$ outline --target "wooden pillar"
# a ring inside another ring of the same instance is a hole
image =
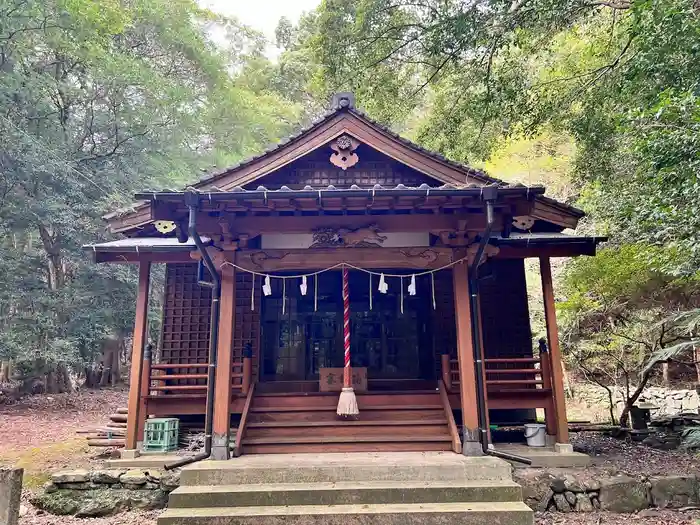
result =
[[[150,392],[152,355],[152,348],[150,343],[146,343],[143,355],[140,390],[137,433],[138,441],[142,441],[146,439],[144,433],[145,429],[145,423],[148,416],[148,397]]]
[[[545,340],[541,338],[539,347],[540,349],[540,367],[543,385],[543,389],[546,389],[552,392],[552,387],[551,366],[549,353]],[[547,401],[544,409],[545,415],[546,432],[548,437],[550,436],[556,439],[556,415],[552,396],[550,396]]]
[[[468,455],[478,455],[482,453],[478,426],[478,416],[476,392],[475,367],[473,349],[471,321],[471,313],[468,280],[468,269],[466,264],[459,264],[453,267],[453,286],[455,310],[458,360],[460,379],[460,395],[464,440],[463,454]]]
[[[219,460],[229,459],[230,423],[232,388],[232,364],[234,321],[236,302],[235,277],[235,269],[227,265],[221,269],[221,294],[218,343],[217,352],[218,356],[217,361],[215,384],[212,438],[212,459]]]
[[[571,445],[569,445],[568,426],[564,390],[562,360],[559,344],[551,269],[549,257],[540,257],[540,269],[543,293],[547,338],[549,345],[549,350],[554,408],[556,419],[556,449],[563,452],[572,451]]]
[[[148,322],[148,309],[150,282],[150,262],[142,261],[139,265],[139,278],[131,359],[130,382],[128,404],[127,429],[125,443],[125,449],[122,454],[122,458],[138,456],[137,443],[143,439],[143,435],[139,433],[139,428],[143,429],[143,423],[148,414],[141,413],[140,408],[141,379],[143,370],[143,363],[144,347],[146,343]]]

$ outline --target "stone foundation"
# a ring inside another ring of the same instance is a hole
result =
[[[523,486],[525,503],[535,511],[582,512],[591,512],[599,509],[616,513],[634,513],[651,507],[662,508],[681,508],[700,504],[700,484],[695,476],[673,476],[638,479],[623,475],[612,477],[593,478],[575,474],[559,477],[546,472],[533,473],[522,471],[515,471],[515,481]]]
[[[111,469],[90,471],[78,469],[74,470],[57,472],[52,475],[52,480],[46,484],[42,493],[32,497],[31,502],[34,506],[55,515],[74,515],[78,517],[95,517],[111,515],[129,509],[157,509],[166,507],[169,493],[179,486],[179,472],[164,473],[153,470],[117,470]]]

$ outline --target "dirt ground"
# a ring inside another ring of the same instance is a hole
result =
[[[48,480],[50,472],[63,468],[88,467],[99,463],[98,451],[87,447],[85,438],[76,435],[76,430],[105,425],[110,413],[127,404],[127,392],[123,389],[85,390],[71,395],[33,396],[13,405],[0,405],[0,464],[16,465],[25,468],[25,490],[23,496],[24,515],[20,519],[20,525],[155,525],[160,511],[130,512],[104,518],[82,519],[48,515],[32,507],[28,500],[30,494]],[[572,441],[576,449],[595,456],[595,471],[614,474],[620,472],[647,476],[661,474],[700,472],[700,456],[678,451],[664,452],[621,441],[598,434],[581,433],[572,435]],[[700,511],[675,512],[651,510],[635,515],[623,515],[603,513],[579,514],[547,513],[536,517],[536,525],[663,525],[700,524]]]

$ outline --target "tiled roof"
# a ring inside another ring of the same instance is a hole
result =
[[[247,166],[277,151],[294,141],[301,139],[303,136],[337,115],[344,112],[354,115],[370,124],[404,145],[426,156],[448,165],[485,184],[492,184],[501,187],[514,187],[518,184],[510,184],[500,179],[489,176],[484,172],[464,164],[453,161],[438,153],[427,149],[403,137],[384,125],[370,118],[364,112],[354,107],[340,106],[328,111],[305,127],[290,135],[271,146],[259,154],[248,158],[224,169],[209,173],[202,177],[191,186],[199,190],[203,186],[214,185],[216,181],[223,177]],[[585,215],[583,211],[564,203],[540,194],[538,199],[562,208],[574,216],[581,217]],[[133,212],[145,203],[140,202],[128,207],[103,216],[107,220],[119,217]],[[143,194],[148,192],[142,192],[136,196],[141,199]],[[217,188],[212,188],[215,192]]]
[[[464,185],[445,184],[438,187],[432,187],[426,184],[422,184],[417,187],[410,187],[400,184],[394,187],[384,187],[377,184],[370,188],[362,188],[354,184],[349,188],[338,188],[332,185],[321,188],[309,186],[299,189],[293,189],[287,186],[283,186],[278,189],[269,189],[262,185],[254,189],[248,189],[238,186],[228,190],[222,190],[214,186],[205,190],[194,188],[188,189],[218,201],[227,197],[243,197],[251,199],[260,198],[264,199],[273,198],[301,198],[332,197],[393,196],[472,196],[477,197],[488,191],[495,189],[499,192],[520,194],[536,196],[541,195],[546,189],[542,186],[526,186],[520,183],[499,185],[493,184],[482,186],[473,183]],[[159,191],[151,191],[147,190],[136,195],[138,199],[148,200],[173,198],[178,199],[183,198],[186,191],[169,190]]]

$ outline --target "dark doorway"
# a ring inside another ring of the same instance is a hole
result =
[[[351,349],[353,366],[368,367],[368,380],[416,379],[435,380],[435,358],[431,328],[432,316],[429,278],[417,279],[418,291],[417,296],[410,296],[406,291],[411,277],[388,279],[389,292],[383,295],[377,291],[378,278],[373,275],[371,288],[372,298],[370,309],[370,276],[364,272],[350,271],[351,322]],[[262,299],[262,361],[261,380],[266,381],[318,381],[320,367],[343,367],[343,331],[342,278],[339,270],[323,273],[308,280],[308,292],[304,297],[299,290],[300,279],[288,279],[284,285],[280,279],[272,279],[272,295]],[[401,305],[401,284],[403,284],[403,313]],[[284,312],[282,306],[283,294],[286,298]],[[313,292],[317,283],[318,293]]]

